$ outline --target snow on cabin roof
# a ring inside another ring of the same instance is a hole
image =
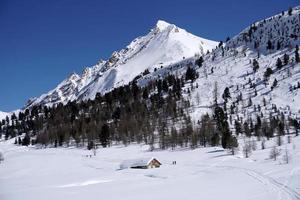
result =
[[[152,160],[156,158],[150,157],[152,158],[143,158],[128,160],[124,160],[120,165],[120,169],[132,168],[133,167],[145,166],[149,165]]]

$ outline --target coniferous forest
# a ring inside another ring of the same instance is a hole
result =
[[[168,148],[185,147],[192,148],[222,145],[223,148],[230,149],[234,154],[234,149],[238,147],[237,136],[243,134],[247,137],[255,136],[259,139],[263,137],[269,138],[274,137],[274,133],[279,137],[288,133],[287,129],[294,126],[297,136],[299,125],[296,119],[285,119],[284,115],[269,118],[258,115],[256,119],[248,121],[232,120],[232,117],[235,113],[235,102],[228,108],[227,103],[230,98],[230,89],[226,87],[223,93],[223,103],[219,103],[215,95],[215,104],[211,106],[212,114],[205,114],[194,124],[189,114],[191,104],[188,99],[183,97],[183,93],[188,93],[198,88],[192,83],[198,75],[195,69],[191,67],[187,67],[186,73],[179,77],[170,74],[161,79],[153,81],[144,87],[139,87],[135,80],[127,85],[115,89],[103,95],[97,93],[95,99],[81,102],[69,102],[65,105],[61,104],[52,107],[42,106],[35,106],[9,118],[2,120],[0,133],[5,135],[5,139],[16,137],[15,144],[22,145],[36,144],[46,147],[53,147],[74,145],[91,149],[99,146],[108,147],[113,144],[119,144],[142,143],[150,145],[151,151],[155,148],[164,149]],[[195,64],[202,63],[200,58]]]

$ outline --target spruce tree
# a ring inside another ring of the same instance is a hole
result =
[[[273,70],[272,69],[268,67],[265,72],[264,75],[265,79],[268,79],[273,72]]]
[[[109,134],[110,136],[109,126],[106,124],[104,124],[101,129],[101,134],[99,135],[101,144],[104,148],[108,146],[107,145],[109,144]]]
[[[24,146],[28,146],[30,143],[30,138],[29,134],[26,134],[22,141],[22,145]]]
[[[257,71],[259,68],[259,64],[257,60],[255,58],[252,63],[253,67],[253,71],[256,72],[257,72]]]
[[[231,134],[229,128],[228,122],[227,121],[227,117],[222,108],[218,106],[215,109],[214,115],[216,122],[218,134],[222,136],[221,138],[221,142],[222,146],[224,149],[229,148],[229,143],[231,139]]]
[[[277,86],[278,82],[277,79],[275,79],[271,88],[272,89],[273,89]]]
[[[269,40],[268,39],[267,46],[267,50],[269,50],[273,49],[273,46],[271,41]]]
[[[191,80],[193,82],[197,77],[197,73],[195,69],[191,67],[188,67],[186,73],[185,79],[187,80]]]
[[[229,89],[227,86],[224,90],[222,97],[223,98],[226,103],[229,97],[230,98],[231,98]]]
[[[300,63],[300,62],[299,51],[298,53],[299,49],[299,47],[300,46],[296,45],[295,54],[295,59],[296,63]]]
[[[287,65],[289,62],[289,55],[285,54],[284,55],[283,59],[284,65]]]
[[[235,132],[237,136],[238,135],[243,132],[242,131],[241,123],[237,120],[235,120],[235,125],[234,123],[235,128]]]
[[[277,69],[281,70],[279,69],[281,69],[283,65],[282,66],[282,62],[280,58],[278,58],[276,63]]]
[[[292,14],[293,9],[290,7],[288,10],[288,15],[291,16]]]
[[[251,137],[251,131],[247,122],[244,122],[243,126],[245,135],[248,137]]]
[[[202,55],[200,58],[196,60],[195,64],[199,66],[200,67],[202,67],[204,61]]]

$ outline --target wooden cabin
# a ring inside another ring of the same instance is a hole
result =
[[[121,163],[120,165],[120,169],[132,168],[133,169],[143,169],[156,168],[160,167],[161,163],[155,158],[142,158],[140,159],[130,160],[126,160]]]

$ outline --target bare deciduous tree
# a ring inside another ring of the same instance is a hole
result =
[[[272,160],[273,158],[275,162],[276,161],[278,156],[280,155],[280,153],[276,146],[273,146],[270,153],[270,157]]]
[[[245,142],[245,145],[243,147],[243,153],[246,158],[250,158],[249,157],[252,151],[252,146],[250,141]]]
[[[285,151],[283,156],[283,160],[287,165],[289,163],[290,159],[290,155],[288,151],[287,147],[286,145]]]

